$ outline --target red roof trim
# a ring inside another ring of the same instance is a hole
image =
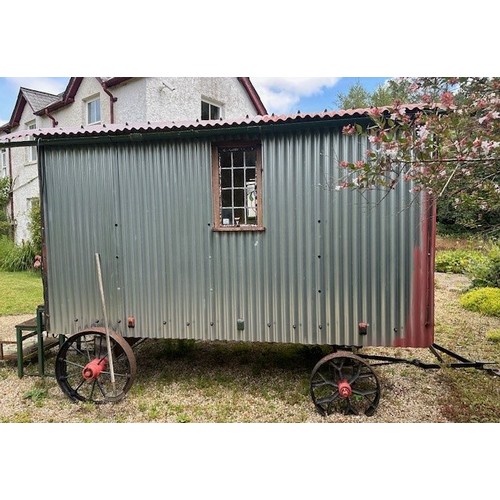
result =
[[[257,112],[257,114],[262,115],[267,115],[268,113],[257,92],[255,88],[248,77],[238,77],[238,81],[242,84],[248,95]]]
[[[309,113],[302,113],[290,115],[266,115],[227,120],[190,121],[146,123],[105,124],[82,127],[54,128],[31,130],[29,135],[40,137],[82,137],[101,136],[109,134],[117,134],[159,132],[173,132],[193,130],[211,130],[224,128],[261,126],[290,123],[309,123],[368,118],[372,108],[355,109]],[[27,135],[29,131],[20,131],[0,138],[0,142],[4,141],[19,139]],[[430,106],[414,104],[404,106],[408,113],[421,111]],[[378,108],[384,112],[388,107]]]

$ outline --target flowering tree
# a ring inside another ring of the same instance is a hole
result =
[[[384,188],[390,190],[398,183],[411,181],[411,191],[416,192],[424,190],[438,201],[443,199],[460,213],[467,215],[462,222],[472,228],[500,228],[500,78],[484,78],[474,77],[454,78],[421,77],[403,79],[409,91],[420,97],[418,109],[397,101],[390,107],[371,107],[369,115],[374,124],[365,129],[358,126],[348,125],[343,128],[343,133],[349,135],[360,134],[367,135],[371,146],[364,160],[353,163],[341,161],[339,165],[347,171],[336,189],[353,187],[360,189]]]

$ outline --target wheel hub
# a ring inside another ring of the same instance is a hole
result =
[[[102,372],[106,367],[106,358],[96,358],[91,361],[84,367],[82,371],[82,375],[85,380],[92,380],[97,379]]]
[[[344,398],[349,398],[352,394],[352,390],[351,386],[347,380],[345,379],[344,379],[338,382],[338,391],[341,397]]]

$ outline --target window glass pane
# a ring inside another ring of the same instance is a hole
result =
[[[204,120],[208,120],[210,117],[210,105],[207,103],[202,101],[201,104],[201,119]]]
[[[220,108],[214,105],[210,105],[210,109],[211,113],[210,112],[211,118],[212,119],[219,119],[220,117]]]
[[[222,200],[222,207],[232,207],[232,190],[228,189],[230,190],[222,190],[221,194]]]
[[[91,102],[87,104],[88,119],[88,123],[93,123],[94,121],[93,113],[93,109],[92,102]]]
[[[220,165],[222,168],[227,167],[231,167],[231,152],[227,151],[224,151],[220,153]]]
[[[234,187],[243,187],[245,186],[244,175],[244,169],[235,169],[233,170],[234,174]]]
[[[238,167],[242,167],[244,166],[243,159],[243,151],[239,150],[233,152],[233,165],[235,168]]]
[[[255,150],[245,151],[245,162],[246,166],[255,166],[256,164],[256,152]]]
[[[95,102],[94,100],[95,112],[95,122],[99,122],[101,121],[100,108],[100,100],[96,100]]]
[[[234,210],[234,224],[236,225],[245,224],[245,220],[244,218],[245,212],[243,208],[238,208]]]
[[[100,114],[100,100],[98,99],[87,103],[88,121],[89,124],[100,122],[101,119]]]
[[[246,183],[252,182],[255,183],[256,177],[256,175],[255,168],[247,168],[246,170],[245,168],[246,178]]]
[[[222,209],[221,214],[221,223],[224,225],[233,225],[232,209]]]
[[[232,170],[230,169],[222,169],[221,172],[221,187],[224,188],[228,188],[232,187]]]
[[[234,192],[234,206],[237,207],[244,207],[245,205],[245,190],[243,189],[235,189]]]

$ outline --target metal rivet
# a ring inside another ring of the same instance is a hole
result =
[[[214,322],[210,322],[210,326],[214,326]]]
[[[186,325],[187,326],[189,327],[190,326],[190,322],[187,322]]]
[[[270,327],[271,327],[271,323],[267,323],[267,326]]]
[[[319,327],[320,331],[322,329],[322,325],[319,325],[318,329]]]
[[[167,321],[163,321],[163,325],[166,325],[167,323]]]

